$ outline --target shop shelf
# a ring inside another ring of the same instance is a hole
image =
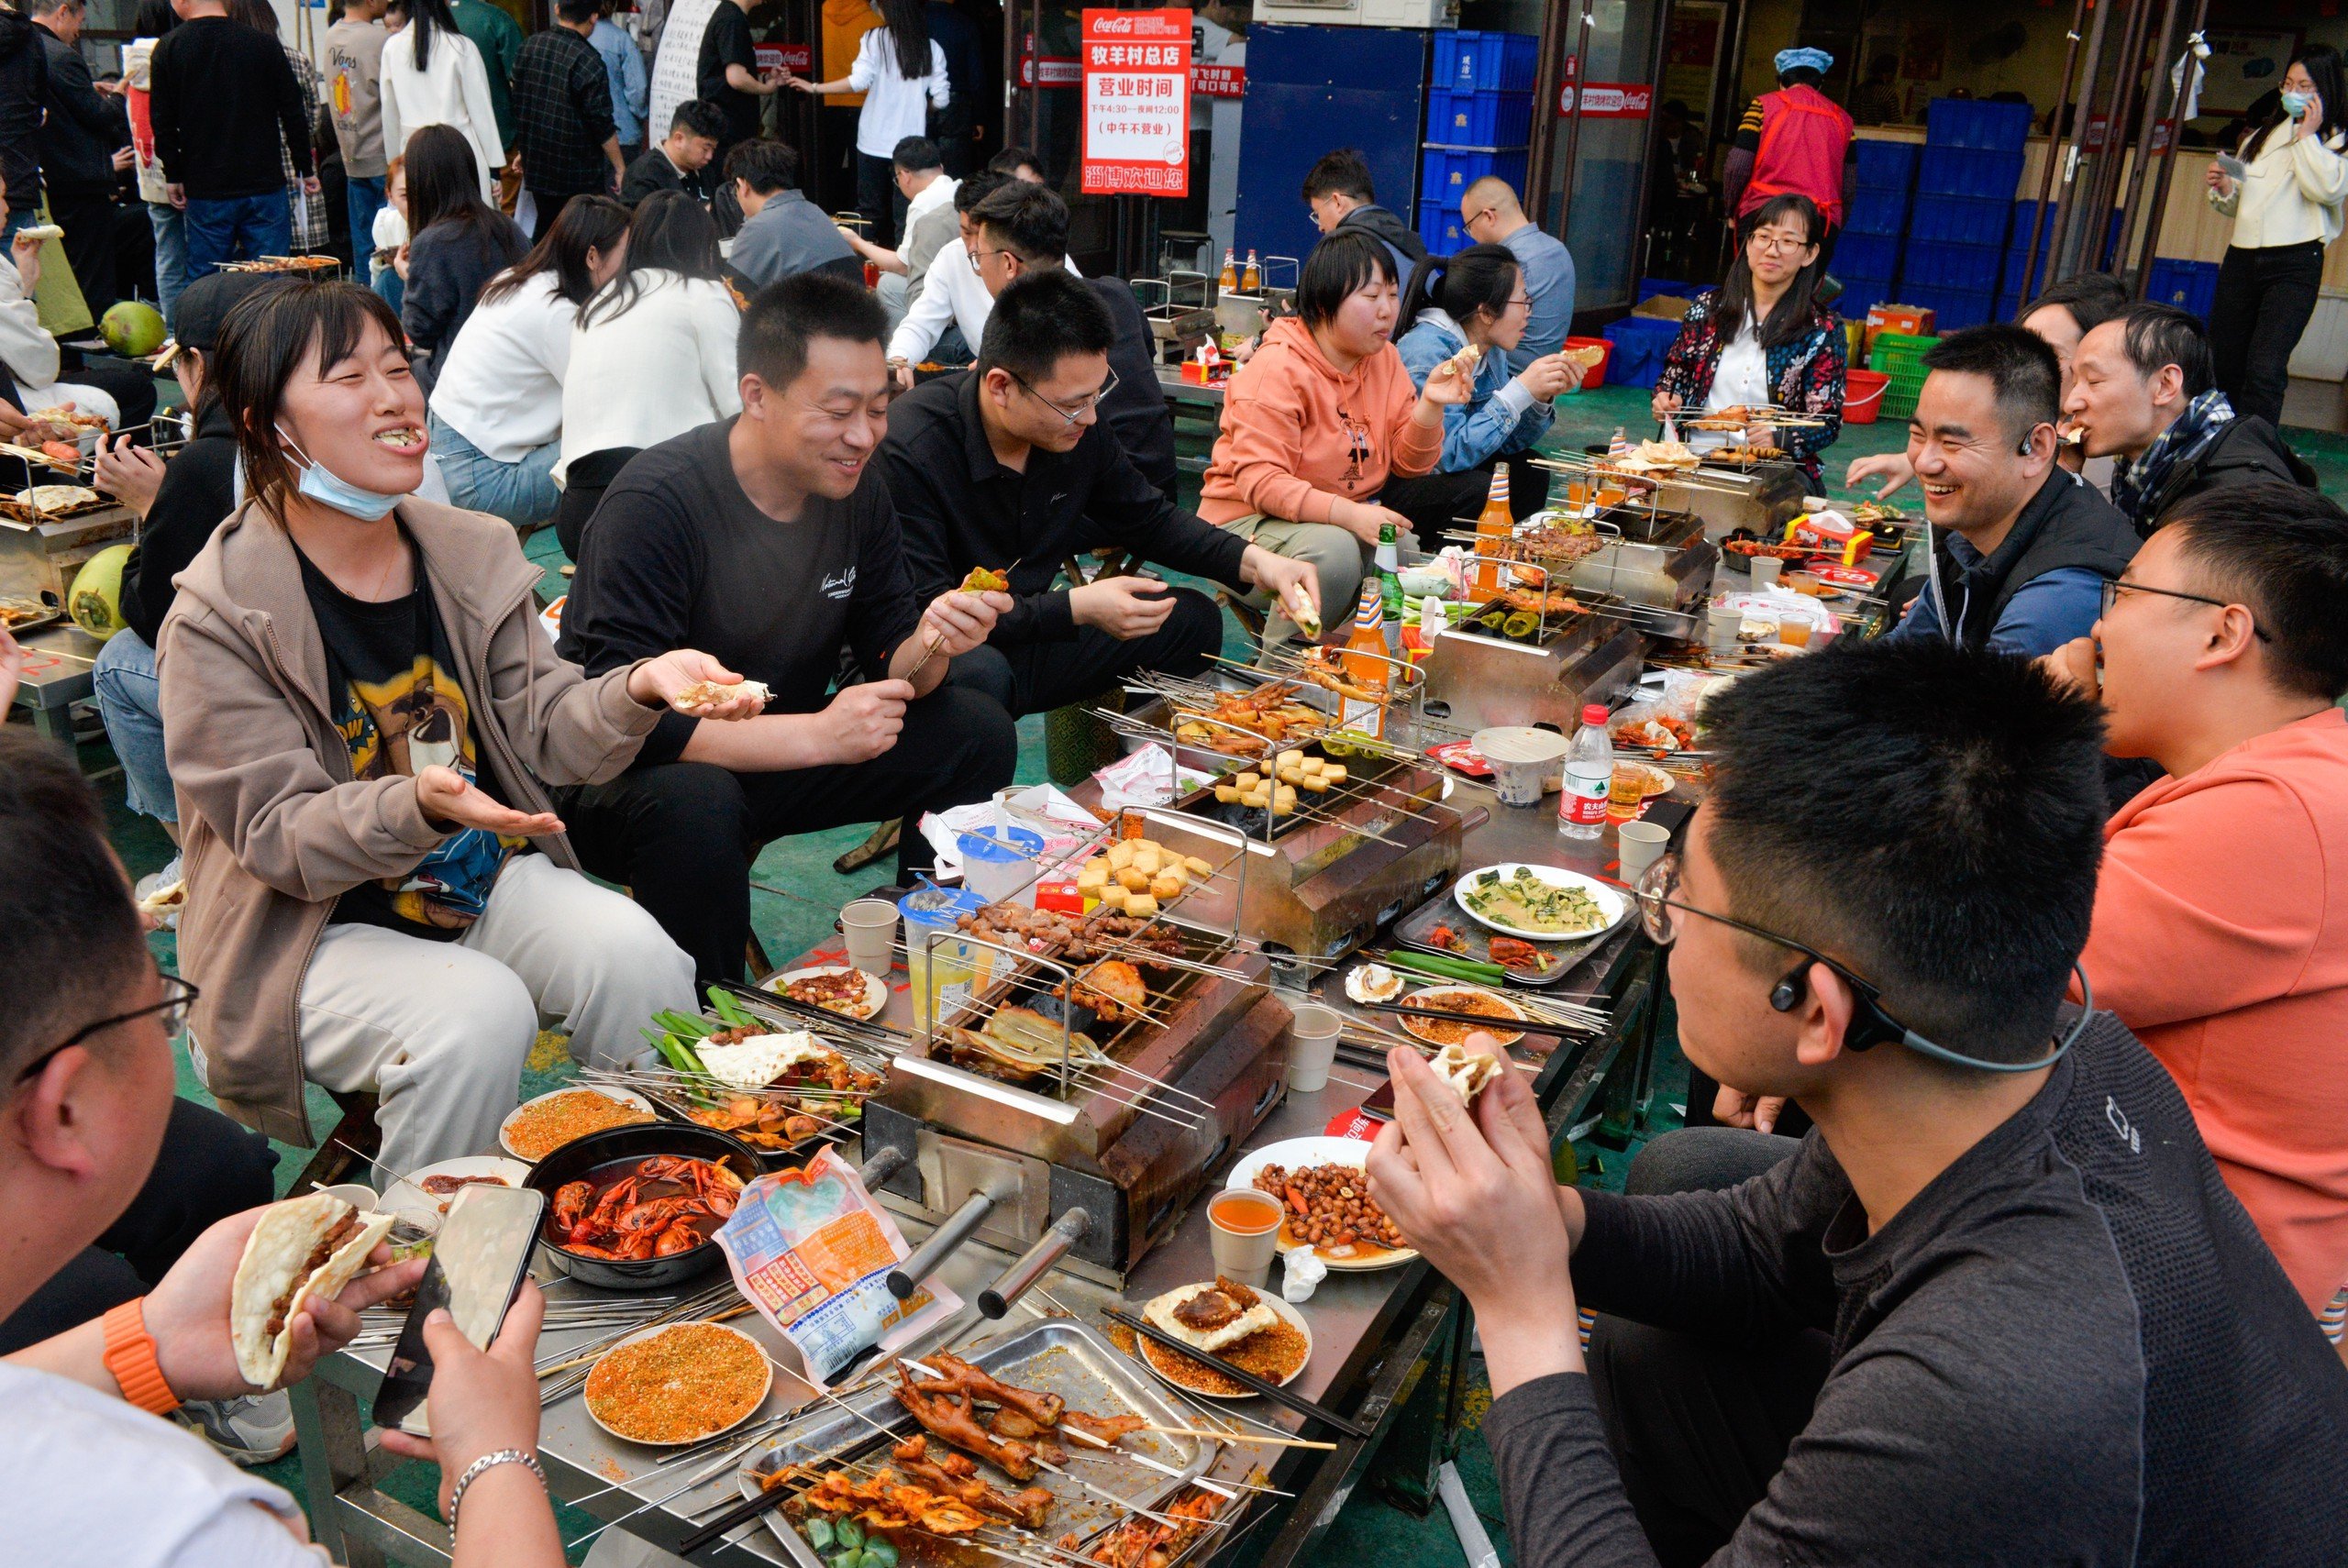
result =
[[[1529,93],[1534,89],[1539,40],[1532,34],[1462,29],[1434,31],[1431,84],[1453,91],[1493,91],[1506,93]]]
[[[2028,103],[2007,103],[1937,97],[1927,107],[1927,145],[2018,152],[2025,148],[2032,123],[2033,110]]]
[[[1425,141],[1430,144],[1485,148],[1513,147],[1526,144],[1530,134],[1532,95],[1528,93],[1507,93],[1484,90],[1458,91],[1432,86],[1429,91]]]

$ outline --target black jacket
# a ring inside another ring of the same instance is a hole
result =
[[[528,248],[527,240],[510,218],[493,211],[480,222],[438,221],[412,240],[402,312],[404,326],[415,347],[434,358],[423,370],[426,388],[437,379],[437,364],[471,313],[482,288],[493,277],[519,259]]]
[[[2027,583],[2060,568],[2085,568],[2106,579],[2117,579],[2132,558],[2140,543],[2126,517],[2092,486],[2058,466],[2053,469],[1995,551],[1965,568],[1950,549],[1948,534],[1935,529],[1934,571],[1939,587],[1938,613],[1950,639],[1976,651],[1986,646],[2009,602]]]
[[[1396,214],[1377,204],[1366,204],[1345,215],[1332,233],[1357,230],[1367,232],[1387,246],[1396,263],[1400,293],[1407,298],[1417,268],[1428,259],[1428,251],[1417,233]]]
[[[1052,587],[1063,561],[1081,552],[1115,546],[1145,559],[1238,588],[1246,540],[1175,506],[1147,483],[1112,433],[1096,424],[1067,454],[1031,449],[1024,476],[997,460],[980,419],[978,376],[967,371],[936,377],[893,401],[879,459],[900,525],[915,601],[923,604],[955,587],[974,566],[1009,570],[1015,607],[1000,620],[991,641],[1000,645],[1069,640],[1077,634],[1067,591]]]
[[[48,75],[47,115],[40,133],[39,151],[43,182],[49,191],[71,194],[111,192],[117,180],[110,161],[114,151],[130,142],[124,112],[95,92],[90,70],[79,49],[39,28]]]
[[[299,173],[313,172],[312,135],[305,95],[279,40],[226,17],[198,17],[181,23],[157,43],[150,61],[150,114],[158,155],[168,182],[183,186],[189,200],[228,200],[282,192],[286,186],[281,149],[291,149]]]
[[[2180,502],[2217,490],[2252,483],[2282,482],[2317,490],[2320,482],[2314,469],[2283,441],[2275,426],[2262,416],[2238,416],[2217,437],[2195,463],[2177,466],[2138,517],[2136,525],[2141,534],[2149,535]]]
[[[628,166],[620,188],[619,199],[632,208],[653,193],[663,190],[681,190],[707,204],[711,198],[711,183],[706,171],[695,171],[689,174],[680,171],[657,143],[637,157]]]
[[[5,178],[12,204],[30,209],[39,186],[41,127],[49,88],[47,57],[42,42],[48,34],[17,11],[0,9],[0,178]]]
[[[138,544],[124,571],[120,598],[123,615],[129,627],[152,646],[176,594],[172,580],[193,561],[234,507],[237,450],[232,422],[218,399],[205,399],[194,436],[169,460],[152,505],[142,525]]]
[[[1116,389],[1104,399],[1100,411],[1135,469],[1171,502],[1177,499],[1177,475],[1173,417],[1169,403],[1157,378],[1154,341],[1147,322],[1127,282],[1110,275],[1083,280],[1107,306],[1115,326],[1115,336],[1107,359],[1117,381]]]

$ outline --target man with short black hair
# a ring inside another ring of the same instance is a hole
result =
[[[2348,1283],[2348,1136],[2339,1111],[2348,1094],[2348,723],[2336,705],[2348,685],[2348,515],[2316,491],[2270,483],[2221,487],[2180,502],[2108,593],[2096,632],[2056,651],[2049,666],[2104,707],[2108,754],[2153,759],[2167,774],[2127,801],[2107,824],[2093,923],[2081,962],[2099,1002],[2130,1026],[2174,1074],[2223,1174],[2311,1310],[2323,1313]]]
[[[678,105],[664,139],[640,155],[629,167],[620,188],[620,199],[631,207],[659,190],[681,190],[706,204],[711,198],[711,182],[706,172],[726,127],[724,111],[714,105],[693,98]]]
[[[600,0],[557,0],[554,26],[526,39],[516,61],[512,94],[524,187],[533,195],[537,220],[532,238],[544,237],[572,196],[615,191],[626,175],[613,117],[610,78],[591,37],[600,17]]]
[[[1909,424],[1909,461],[1922,487],[1930,539],[1925,586],[1891,636],[1937,638],[2035,657],[2087,633],[2099,613],[2101,585],[2119,575],[2135,551],[2136,538],[2125,517],[2085,481],[2055,462],[2060,365],[2051,347],[2024,327],[1998,323],[1944,336],[1923,358],[1928,373]]]
[[[823,270],[860,286],[863,269],[836,223],[797,189],[798,156],[792,148],[775,139],[757,138],[737,144],[726,156],[724,172],[746,217],[728,257],[731,265],[759,288],[797,273]]]
[[[983,645],[954,660],[953,684],[986,693],[1015,717],[1089,698],[1137,668],[1195,677],[1223,645],[1221,613],[1206,594],[1130,574],[1055,590],[1063,560],[1107,547],[1242,591],[1254,585],[1284,599],[1293,586],[1318,598],[1312,566],[1276,555],[1179,509],[1137,472],[1113,435],[1102,427],[1114,332],[1108,309],[1084,282],[1049,267],[1009,282],[996,301],[974,369],[926,381],[891,408],[882,465],[902,525],[916,598],[948,590],[973,566],[1008,570],[1013,598]]]
[[[2139,302],[2085,333],[2074,357],[2072,383],[2063,411],[2080,433],[2086,456],[2116,458],[2110,498],[2129,515],[2139,535],[2149,536],[2178,502],[2208,490],[2272,480],[2317,488],[2317,476],[2263,417],[2238,415],[2215,381],[2207,334],[2198,319],[2172,305]]]
[[[1112,276],[1082,280],[1108,310],[1115,337],[1107,353],[1113,383],[1098,411],[1135,468],[1170,502],[1177,499],[1177,465],[1171,409],[1157,379],[1154,337],[1128,282]],[[1069,212],[1062,199],[1046,187],[1014,180],[986,197],[971,210],[980,236],[974,250],[980,278],[990,294],[998,298],[1016,278],[1065,267]]]
[[[1670,981],[1688,1058],[1725,1083],[1799,1099],[1816,1125],[1803,1143],[1719,1128],[1666,1135],[1641,1153],[1710,1147],[1717,1189],[1630,1196],[1558,1187],[1546,1129],[1523,1074],[1506,1065],[1471,1113],[1414,1052],[1393,1053],[1396,1118],[1368,1156],[1370,1192],[1405,1235],[1472,1303],[1496,1400],[1486,1420],[1519,1564],[2034,1562],[2332,1564],[2348,1528],[2337,1458],[2348,1442],[2348,1379],[2211,1159],[2175,1081],[2113,1017],[2065,1005],[2065,988],[2090,927],[2103,823],[2098,711],[2023,660],[1912,639],[1844,646],[1752,674],[1705,707],[1715,782],[1689,826],[1687,848],[1642,878],[1636,898],[1652,935],[1672,944]],[[1576,1328],[1580,1304],[1600,1311],[1586,1360]],[[1902,803],[1854,817],[1852,799]]]
[[[584,863],[626,886],[694,961],[700,984],[740,977],[750,928],[748,876],[753,847],[777,836],[973,803],[1012,780],[1018,745],[1009,717],[980,694],[942,686],[951,660],[982,645],[1012,602],[1002,594],[941,591],[925,606],[915,600],[887,485],[868,465],[887,427],[892,388],[881,349],[882,311],[868,292],[827,274],[803,271],[760,292],[744,316],[739,349],[743,413],[643,451],[617,475],[586,532],[564,620],[560,651],[596,673],[628,664],[657,640],[684,627],[717,657],[773,690],[766,714],[726,725],[665,714],[627,774],[568,797],[561,811]],[[900,843],[899,877],[908,879],[931,863],[925,839],[908,828]],[[863,679],[831,693],[845,646]]]
[[[1047,183],[1040,160],[1035,153],[1025,147],[1016,144],[1006,146],[987,161],[986,171],[1033,183]]]
[[[991,169],[959,182],[952,199],[958,234],[935,251],[918,293],[910,293],[907,311],[890,337],[889,358],[902,391],[914,385],[914,367],[934,358],[942,363],[961,363],[981,340],[993,297],[978,268],[977,254],[981,246],[974,208],[987,196],[1023,177]],[[1079,271],[1072,261],[1063,261],[1069,273]],[[1008,149],[996,162],[1018,149]]]
[[[1316,227],[1324,237],[1343,229],[1362,229],[1381,242],[1393,257],[1401,296],[1407,299],[1417,267],[1427,259],[1428,252],[1415,231],[1393,212],[1377,204],[1372,179],[1366,160],[1358,150],[1348,148],[1326,152],[1310,170],[1301,191]]]

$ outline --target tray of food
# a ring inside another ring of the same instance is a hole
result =
[[[1562,940],[1603,935],[1630,913],[1630,901],[1622,891],[1589,876],[1561,867],[1503,862],[1467,873],[1453,887],[1453,900],[1468,917],[1503,935],[1536,941]]]
[[[1395,943],[1449,961],[1439,977],[1488,984],[1499,981],[1530,987],[1556,985],[1604,944],[1610,932],[1566,939],[1534,939],[1507,935],[1464,918],[1447,889],[1397,920],[1391,932]],[[1478,966],[1472,969],[1454,965]]]
[[[1011,1546],[1023,1556],[1051,1557],[1050,1543],[1110,1532],[1133,1517],[1104,1493],[1152,1508],[1210,1468],[1215,1450],[1196,1440],[1147,1429],[1197,1424],[1100,1336],[1073,1320],[1051,1319],[980,1346],[963,1358],[936,1354],[892,1366],[870,1386],[814,1408],[738,1474],[745,1498],[782,1487],[794,1493],[765,1518],[782,1552],[800,1568],[836,1568],[839,1547],[880,1542],[905,1567],[969,1562],[969,1545]],[[1151,1459],[1164,1471],[1128,1462],[1127,1452]]]
[[[508,1155],[531,1165],[562,1146],[594,1132],[619,1126],[654,1121],[658,1115],[651,1102],[641,1095],[625,1089],[576,1088],[554,1090],[524,1102],[506,1117],[499,1128],[499,1143]]]
[[[1153,1327],[1283,1387],[1299,1376],[1313,1353],[1310,1326],[1296,1308],[1280,1297],[1219,1276],[1214,1280],[1178,1287],[1146,1302],[1140,1315]],[[1256,1392],[1211,1364],[1147,1338],[1135,1335],[1135,1352],[1155,1375],[1187,1392],[1213,1398],[1253,1398]]]
[[[881,979],[847,965],[826,965],[807,967],[772,976],[759,984],[761,989],[860,1021],[875,1017],[886,1005],[888,990]]]
[[[583,1385],[584,1404],[592,1419],[614,1438],[648,1448],[680,1447],[707,1441],[739,1427],[763,1407],[772,1387],[773,1366],[762,1345],[748,1334],[713,1321],[667,1323],[627,1336],[596,1360]]]
[[[1403,999],[1400,1006],[1451,1013],[1469,1014],[1493,1021],[1485,1030],[1503,1048],[1523,1040],[1523,1032],[1507,1030],[1506,1023],[1532,1021],[1523,1008],[1497,991],[1466,983],[1426,987]],[[1416,1020],[1398,1014],[1396,1021],[1405,1032],[1432,1045],[1447,1046],[1464,1043],[1477,1027],[1453,1019]]]
[[[774,1163],[829,1134],[844,1134],[859,1121],[864,1099],[881,1087],[885,1076],[853,1060],[831,1043],[806,1030],[782,1028],[749,1014],[722,988],[713,988],[714,1016],[663,1011],[646,1031],[666,1066],[643,1080],[671,1114],[743,1140]],[[871,979],[847,966],[825,966],[862,981]],[[825,1005],[802,993],[782,992],[813,1007]]]
[[[66,618],[62,605],[52,605],[34,597],[0,597],[0,627],[12,635],[22,635],[57,624]]]
[[[1246,1154],[1234,1165],[1225,1179],[1225,1190],[1258,1189],[1275,1198],[1287,1209],[1278,1242],[1282,1249],[1311,1244],[1321,1260],[1334,1270],[1364,1271],[1393,1266],[1419,1257],[1405,1245],[1399,1231],[1368,1195],[1364,1173],[1370,1143],[1359,1139],[1312,1136],[1279,1142]]]

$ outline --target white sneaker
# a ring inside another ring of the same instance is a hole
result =
[[[241,1397],[217,1401],[193,1401],[183,1406],[180,1412],[186,1423],[233,1462],[247,1466],[263,1464],[282,1457],[294,1448],[296,1441],[289,1395],[282,1390],[254,1397]]]

